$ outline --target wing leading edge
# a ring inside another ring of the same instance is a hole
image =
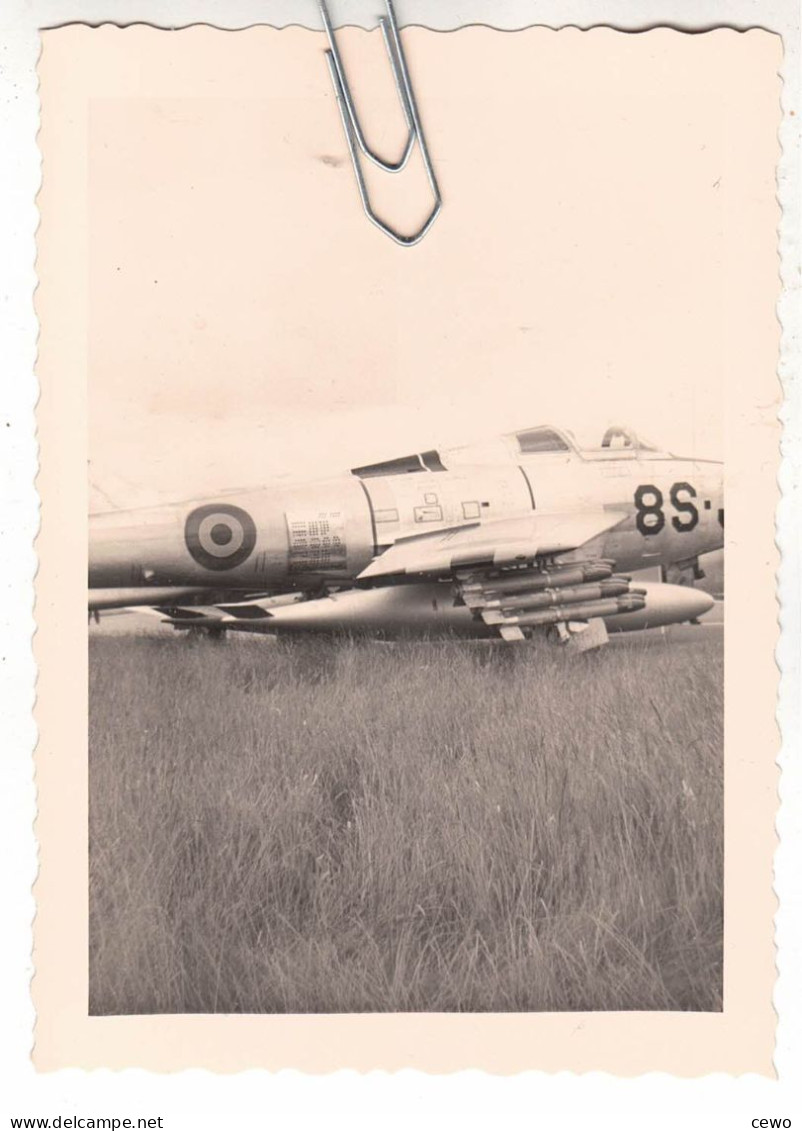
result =
[[[600,509],[593,511],[530,515],[481,523],[399,539],[368,565],[359,576],[359,580],[386,578],[401,575],[424,575],[452,573],[470,568],[500,568],[520,565],[578,549],[586,543],[620,523],[626,516],[623,512]]]

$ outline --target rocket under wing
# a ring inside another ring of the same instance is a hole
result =
[[[626,516],[625,511],[596,508],[592,510],[546,514],[533,514],[489,521],[399,539],[368,565],[359,575],[359,580],[401,575],[442,574],[472,567],[502,567],[522,564],[540,557],[573,551],[620,523]]]

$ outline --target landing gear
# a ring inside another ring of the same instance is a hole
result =
[[[226,641],[226,630],[223,626],[207,627],[194,626],[187,629],[183,629],[186,633],[188,640],[195,641],[206,639],[218,644]]]

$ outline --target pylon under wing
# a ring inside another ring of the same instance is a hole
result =
[[[359,575],[359,580],[406,575],[445,574],[476,566],[495,567],[514,566],[576,550],[592,539],[606,532],[626,518],[625,512],[599,508],[591,511],[531,515],[480,523],[399,539],[371,562]]]

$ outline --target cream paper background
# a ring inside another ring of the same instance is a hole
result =
[[[766,33],[719,31],[692,37],[664,29],[630,37],[607,30],[498,32],[476,27],[445,36],[410,28],[404,36],[447,205],[429,237],[414,252],[397,249],[367,224],[359,208],[322,57],[322,36],[296,28],[235,33],[70,28],[46,33],[41,63],[43,180],[39,250],[41,492],[43,509],[38,588],[40,871],[35,945],[38,1066],[297,1067],[324,1072],[341,1066],[574,1070],[770,1073],[774,1021],[771,866],[776,785],[774,543],[779,278],[773,174],[778,156],[780,40]],[[123,456],[132,481],[155,489],[213,445],[214,475],[226,464],[225,421],[277,402],[282,404],[272,433],[251,435],[254,450],[310,423],[313,451],[333,431],[350,441],[364,434],[364,404],[382,445],[397,431],[402,450],[420,404],[433,431],[510,419],[509,427],[544,419],[538,407],[630,406],[669,429],[727,461],[726,929],[725,1008],[722,1015],[603,1015],[87,1018],[86,1014],[86,455],[103,449],[102,435],[143,413],[151,424]],[[393,110],[381,54],[363,32],[342,35],[375,125]],[[206,173],[194,198],[176,175],[199,162]],[[138,207],[114,216],[126,175]],[[328,399],[339,409],[335,424],[318,407]],[[226,178],[231,162],[243,162],[241,178]],[[91,389],[92,433],[87,427],[87,376]],[[117,140],[115,161],[102,151]]]

